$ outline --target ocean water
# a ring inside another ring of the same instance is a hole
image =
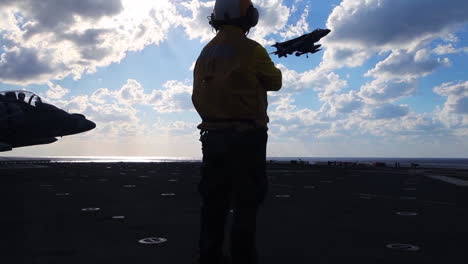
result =
[[[309,162],[311,164],[330,161],[345,162],[354,162],[368,164],[377,163],[375,162],[385,163],[389,166],[393,166],[396,161],[403,167],[410,167],[412,163],[419,164],[420,167],[431,168],[443,168],[468,169],[468,158],[384,158],[362,157],[269,157],[266,159],[281,162],[288,162],[292,160]],[[31,160],[49,160],[52,162],[65,162],[88,163],[92,162],[101,163],[134,162],[142,163],[147,162],[200,162],[202,158],[192,157],[140,157],[94,156],[78,156],[74,157],[70,156],[45,156],[43,157],[0,157],[0,161]]]
[[[42,157],[0,157],[0,161],[17,160],[28,160],[32,161],[47,160],[51,162],[63,163],[67,162],[76,163],[116,163],[121,162],[140,163],[163,162],[197,162],[202,160],[198,158],[182,157],[151,157],[147,156],[143,157],[131,156],[44,156]]]

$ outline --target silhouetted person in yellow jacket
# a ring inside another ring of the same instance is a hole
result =
[[[267,135],[267,91],[278,91],[282,85],[282,75],[280,70],[275,67],[264,47],[246,36],[250,29],[258,23],[259,13],[250,0],[217,0],[209,23],[218,33],[203,49],[194,67],[194,83],[192,101],[202,120],[200,125],[203,156],[203,162],[201,172],[202,178],[198,188],[202,198],[200,238],[199,242],[200,256],[199,263],[204,264],[211,263],[216,264],[225,263],[226,257],[222,252],[226,219],[232,208],[233,222],[230,232],[230,253],[233,263],[251,264],[258,263],[255,242],[256,218],[259,207],[266,195],[268,183],[265,171]]]

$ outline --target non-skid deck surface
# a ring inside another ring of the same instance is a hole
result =
[[[199,178],[199,163],[96,163],[82,164],[64,163],[54,164],[1,166],[0,173],[3,208],[1,215],[3,260],[9,260],[1,263],[54,264],[149,263],[172,264],[193,263],[199,231],[199,196],[196,189]],[[258,245],[261,263],[269,264],[300,263],[431,263],[468,264],[468,187],[447,183],[427,175],[447,176],[462,179],[468,175],[468,171],[374,168],[335,168],[280,164],[269,164],[270,192],[258,218]],[[160,244],[141,244],[140,240],[147,238],[163,238],[168,240],[151,240]],[[406,244],[414,246],[399,246],[400,250],[388,248],[390,244]]]

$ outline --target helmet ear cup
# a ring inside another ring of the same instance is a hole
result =
[[[259,18],[259,13],[257,8],[256,8],[252,5],[250,5],[247,11],[247,15],[246,16],[248,25],[247,25],[249,28],[254,27],[258,24]]]
[[[213,12],[208,18],[209,22],[210,25],[217,31],[219,30],[222,24],[221,22],[220,24],[220,21],[215,19],[215,16]]]

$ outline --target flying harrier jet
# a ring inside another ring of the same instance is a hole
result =
[[[296,56],[300,56],[304,54],[310,53],[312,54],[322,50],[320,49],[321,45],[319,44],[314,44],[322,38],[329,34],[332,31],[328,29],[315,29],[313,32],[306,34],[294,39],[274,44],[273,47],[277,48],[277,51],[273,52],[273,54],[278,55],[280,58],[295,53]]]
[[[0,151],[8,151],[14,148],[28,146],[47,144],[57,141],[57,137],[59,137],[81,133],[94,129],[97,125],[91,121],[86,119],[84,115],[75,113],[71,114],[50,104],[44,103],[41,98],[33,93],[26,91],[0,91]]]

